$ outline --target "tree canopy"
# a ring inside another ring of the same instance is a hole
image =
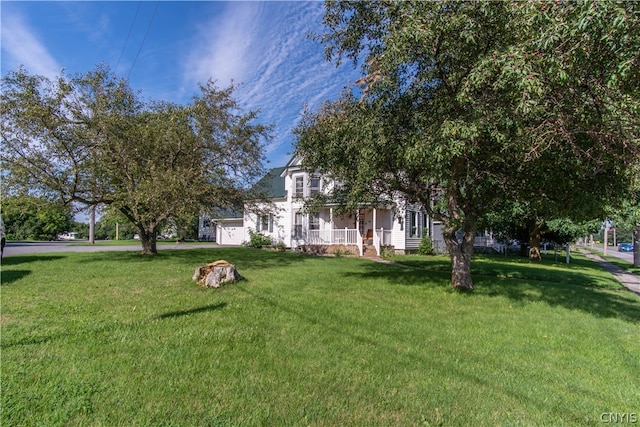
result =
[[[144,253],[156,253],[156,234],[168,218],[198,214],[199,210],[215,207],[236,207],[240,205],[246,188],[262,174],[263,142],[269,135],[269,127],[255,123],[257,111],[243,112],[233,95],[233,86],[221,90],[211,81],[200,86],[200,91],[187,106],[161,101],[145,101],[130,88],[127,81],[114,75],[106,66],[99,66],[93,71],[72,76],[61,75],[54,81],[32,74],[21,68],[3,77],[1,102],[3,151],[3,161],[9,172],[7,179],[8,185],[33,191],[54,192],[66,203],[77,202],[87,205],[107,204],[114,207],[136,226],[141,239]]]
[[[3,197],[1,209],[8,240],[55,240],[58,234],[68,231],[72,231],[72,213],[70,207],[44,199],[23,194]]]
[[[457,288],[472,289],[470,269],[473,242],[481,217],[498,208],[504,199],[549,206],[556,212],[601,211],[606,202],[625,196],[630,177],[640,161],[640,6],[633,2],[605,3],[579,2],[341,2],[326,2],[324,20],[327,31],[318,38],[325,44],[328,59],[340,62],[346,58],[362,63],[363,76],[359,81],[360,95],[348,90],[338,101],[326,103],[316,112],[307,112],[297,130],[296,149],[309,168],[325,170],[342,183],[343,200],[346,204],[368,201],[398,193],[423,206],[434,218],[443,221],[443,237],[452,259],[452,285]],[[459,242],[455,234],[461,230],[464,236]]]

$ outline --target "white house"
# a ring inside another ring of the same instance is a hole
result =
[[[214,240],[221,245],[237,245],[249,240],[249,230],[256,231],[271,237],[274,243],[282,242],[289,248],[323,247],[329,252],[337,248],[344,248],[358,253],[362,256],[366,253],[379,255],[384,246],[397,253],[413,252],[417,250],[423,236],[431,236],[437,240],[441,240],[439,225],[434,223],[425,211],[400,199],[392,200],[385,206],[379,207],[363,206],[350,213],[339,215],[337,205],[326,204],[316,213],[304,212],[304,200],[319,192],[328,192],[332,183],[327,184],[320,176],[311,175],[300,168],[300,158],[293,158],[286,166],[272,169],[258,183],[266,193],[271,203],[270,213],[256,214],[247,209],[242,213],[226,211],[200,218],[199,236],[204,240]]]

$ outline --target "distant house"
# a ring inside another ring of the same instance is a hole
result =
[[[274,243],[282,242],[289,248],[323,247],[329,252],[338,248],[362,255],[366,253],[380,255],[382,248],[386,247],[396,253],[416,252],[424,235],[441,241],[440,227],[419,206],[413,205],[400,198],[390,201],[385,206],[373,207],[363,204],[360,208],[346,214],[338,214],[338,205],[329,203],[323,206],[315,213],[307,213],[304,209],[304,200],[320,192],[327,193],[333,184],[325,182],[321,176],[310,174],[300,168],[300,158],[293,158],[286,166],[272,169],[256,184],[268,197],[271,206],[262,205],[264,213],[254,213],[256,209],[247,209],[243,212],[223,211],[200,217],[199,236],[204,240],[214,240],[221,245],[237,245],[249,240],[249,229],[270,236]]]
[[[79,233],[75,232],[65,232],[65,233],[57,235],[57,239],[60,240],[74,240],[79,239]]]

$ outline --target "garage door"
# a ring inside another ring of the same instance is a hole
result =
[[[239,221],[226,221],[218,225],[217,243],[221,245],[240,245],[245,240],[244,233],[244,228],[241,220]]]

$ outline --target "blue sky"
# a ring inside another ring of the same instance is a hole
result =
[[[235,95],[245,109],[260,109],[259,122],[274,124],[274,138],[266,147],[268,167],[282,166],[288,161],[293,139],[291,131],[297,124],[305,103],[313,110],[324,100],[335,99],[344,87],[353,85],[359,74],[350,62],[338,67],[324,59],[323,46],[308,38],[306,34],[322,32],[323,3],[318,1],[302,2],[226,2],[218,1],[172,2],[166,1],[56,2],[2,1],[0,5],[1,19],[1,76],[23,64],[29,72],[52,77],[57,76],[63,68],[67,74],[92,70],[98,63],[106,63],[120,76],[129,78],[132,88],[142,91],[142,96],[148,99],[187,103],[197,91],[197,84],[214,78],[219,87],[225,87],[232,81],[240,85]]]

